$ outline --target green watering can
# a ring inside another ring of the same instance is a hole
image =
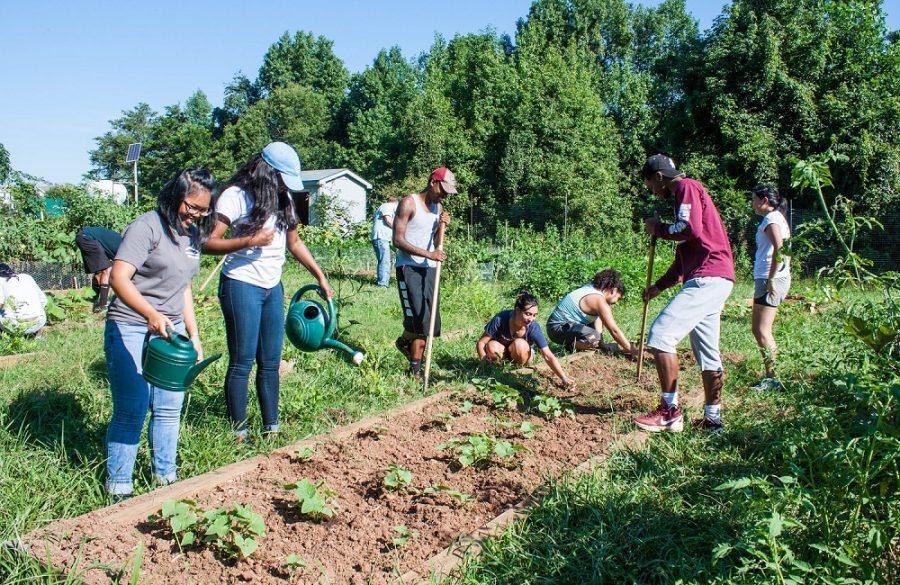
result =
[[[197,364],[198,354],[189,337],[167,328],[169,338],[157,337],[151,338],[150,331],[146,334],[143,346],[141,360],[143,377],[148,383],[165,390],[179,392],[187,391],[199,373],[210,364],[220,358],[222,354],[216,354]]]
[[[350,355],[353,363],[358,365],[364,360],[364,354],[333,338],[334,331],[337,323],[337,311],[332,299],[328,299],[321,287],[311,284],[303,287],[296,292],[291,301],[286,320],[286,334],[293,345],[306,352],[311,352],[326,348],[338,349],[346,352]],[[323,305],[313,300],[300,300],[309,291],[316,291],[327,303],[328,307],[327,312]]]

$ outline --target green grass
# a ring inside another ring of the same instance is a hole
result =
[[[691,432],[652,437],[644,451],[616,453],[600,471],[550,482],[530,515],[487,543],[480,557],[468,561],[454,583],[883,583],[898,582],[898,522],[900,518],[897,413],[900,385],[896,361],[875,359],[859,341],[846,336],[838,303],[824,314],[811,315],[792,309],[785,310],[778,327],[784,391],[761,394],[745,389],[758,377],[758,357],[731,368],[724,394],[726,433],[717,436]],[[750,351],[746,339],[734,337],[726,315],[723,348]]]
[[[725,449],[710,450],[712,440],[686,436],[654,441],[646,455],[618,456],[603,476],[584,478],[551,486],[533,518],[490,546],[487,554],[466,572],[466,582],[511,582],[504,575],[527,582],[553,582],[558,575],[591,576],[594,566],[604,566],[613,559],[622,566],[600,582],[637,576],[624,557],[644,558],[670,549],[642,579],[656,581],[707,574],[712,544],[703,519],[718,533],[734,535],[736,528],[722,526],[720,497],[711,491],[718,481],[756,464],[732,442],[746,436],[774,437],[754,428],[753,415],[737,413],[734,389],[753,380],[762,367],[749,329],[749,309],[737,301],[728,305],[723,322],[723,351],[743,353],[750,357],[732,372],[726,391],[726,417],[736,433],[727,435]],[[43,356],[0,370],[0,540],[12,539],[56,519],[72,517],[106,505],[104,437],[111,406],[102,345],[102,322],[93,323],[90,314],[78,313],[50,331],[38,347]],[[341,339],[366,352],[366,361],[358,369],[332,350],[306,354],[286,345],[284,359],[296,362],[293,372],[281,377],[281,435],[269,441],[256,434],[250,445],[235,445],[230,434],[222,388],[226,358],[212,365],[196,382],[183,420],[179,448],[179,477],[188,478],[421,397],[421,388],[405,376],[406,363],[392,345],[402,326],[396,288],[377,289],[367,277],[334,278],[333,284],[341,297],[351,302],[341,313],[342,324],[359,321],[342,332]],[[510,286],[472,281],[444,283],[443,289],[443,332],[460,332],[436,344],[433,391],[467,382],[476,363],[473,344],[488,317],[511,304]],[[833,321],[809,314],[796,307],[785,311],[777,329],[792,376],[806,378],[810,335],[834,335]],[[196,305],[206,355],[225,350],[225,332],[213,284]],[[0,550],[0,582],[59,582],[60,578],[33,560]],[[641,306],[634,293],[615,312],[630,338],[637,338]],[[152,489],[146,443],[141,444],[135,476],[137,493]],[[660,535],[634,538],[643,528],[638,520],[648,509],[658,516]],[[284,277],[287,298],[310,278],[295,267],[290,267]],[[672,460],[671,474],[661,483],[646,474],[660,458]],[[259,414],[251,387],[250,428],[259,433]],[[585,529],[565,528],[566,539],[553,531],[567,525],[555,513],[559,512]],[[731,300],[749,298],[751,285],[741,282]],[[610,537],[602,550],[596,550],[595,529]],[[542,323],[554,305],[546,298],[541,307]],[[651,307],[651,317],[666,302],[660,298]],[[791,405],[760,402],[759,409]],[[537,528],[543,516],[551,526]],[[541,543],[536,532],[552,540]],[[612,527],[597,527],[604,518]],[[495,562],[507,568],[497,573]],[[579,501],[588,508],[571,508]],[[616,518],[633,519],[621,525]],[[692,371],[687,382],[697,381]]]

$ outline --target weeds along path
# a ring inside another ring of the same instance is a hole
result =
[[[423,567],[423,563],[463,534],[472,532],[509,508],[523,502],[544,482],[607,450],[624,433],[632,430],[625,419],[652,401],[652,386],[636,387],[633,382],[634,364],[619,359],[587,354],[567,364],[577,383],[576,390],[564,393],[545,386],[537,387],[523,401],[506,386],[496,384],[428,397],[389,412],[165,488],[116,506],[52,524],[24,538],[35,557],[45,558],[89,583],[105,583],[130,572],[139,546],[142,551],[140,582],[158,583],[236,582],[276,582],[299,570],[300,581],[391,582]],[[203,510],[243,503],[262,516],[266,527],[256,552],[234,563],[206,546],[186,546],[180,551],[167,522],[147,520],[168,498],[193,500]],[[305,479],[317,486],[322,505],[334,510],[331,516],[301,511],[296,491],[284,487]]]

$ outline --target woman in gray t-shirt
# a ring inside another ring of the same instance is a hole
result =
[[[192,300],[191,280],[198,274],[201,245],[208,230],[208,217],[215,180],[207,169],[187,168],[165,185],[159,195],[157,208],[140,216],[127,227],[113,264],[110,283],[116,295],[108,312],[104,341],[113,406],[112,418],[107,432],[108,460],[107,490],[117,501],[133,494],[133,470],[143,423],[149,409],[151,415],[148,429],[154,478],[160,485],[176,481],[176,454],[182,404],[185,393],[162,390],[146,382],[142,376],[141,355],[144,338],[148,331],[167,338],[167,328],[189,335],[202,359],[202,352]]]

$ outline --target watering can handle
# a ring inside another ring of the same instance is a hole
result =
[[[299,301],[303,295],[310,291],[316,291],[323,300],[327,303],[328,309],[328,320],[325,337],[327,339],[333,336],[336,325],[336,318],[335,320],[336,311],[333,299],[329,298],[325,295],[324,290],[316,284],[309,284],[300,288],[294,295],[291,302],[293,304]]]
[[[140,364],[142,369],[146,358],[146,353],[148,348],[148,344],[153,334],[149,329],[145,335],[145,337],[142,346],[142,350]],[[178,333],[173,329],[167,327],[167,332],[170,337]]]

